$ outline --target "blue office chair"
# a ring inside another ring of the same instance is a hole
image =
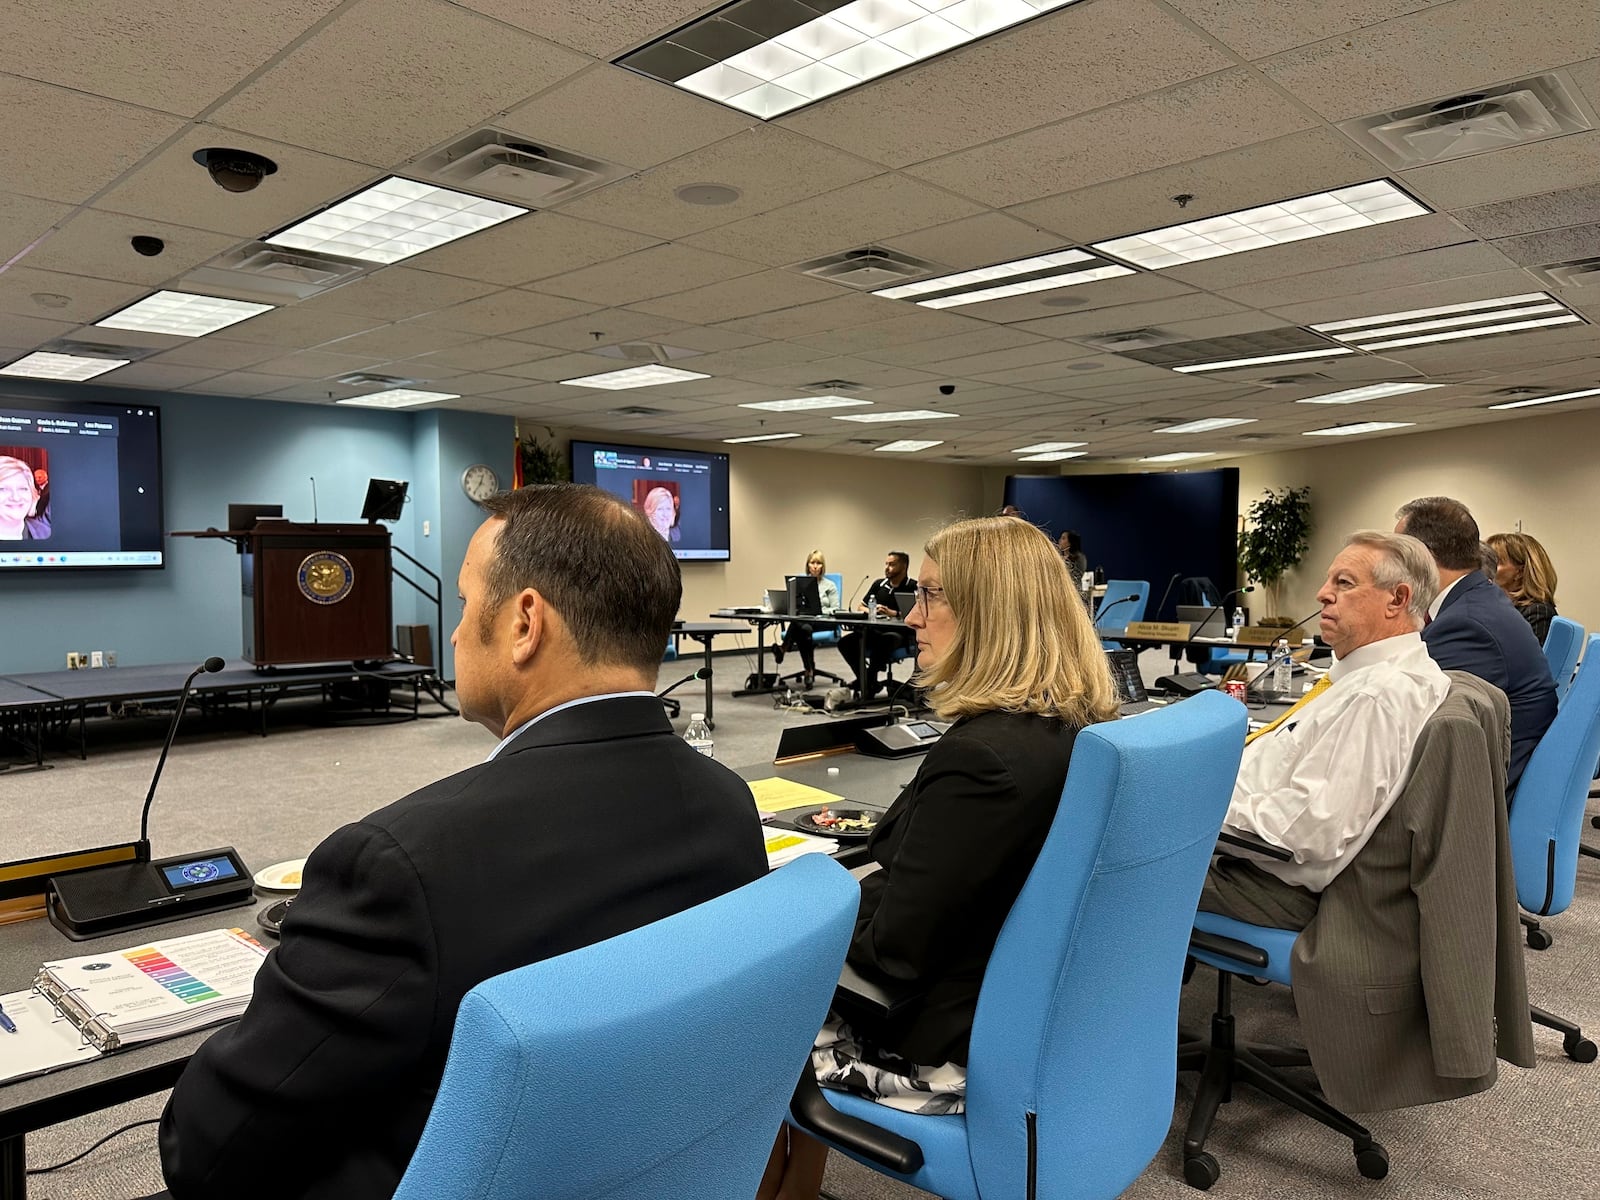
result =
[[[1558,702],[1563,704],[1572,685],[1574,674],[1583,645],[1585,630],[1583,626],[1566,618],[1558,616],[1552,619],[1543,646],[1556,685]]]
[[[634,932],[489,979],[469,991],[460,1008],[441,1086],[418,1147],[394,1196],[400,1200],[658,1200],[667,1196],[746,1200],[754,1195],[794,1085],[828,1009],[858,909],[859,888],[846,870],[822,855],[807,855],[745,887]]]
[[[1094,621],[1096,631],[1102,634],[1123,632],[1128,623],[1143,620],[1148,604],[1150,588],[1149,581],[1109,580]],[[1119,649],[1120,644],[1103,640],[1103,649]]]
[[[1245,708],[1225,695],[1210,692],[1171,707],[1086,729],[1078,736],[1058,813],[1034,868],[1003,926],[983,981],[972,1032],[965,1114],[933,1116],[907,1114],[843,1092],[819,1090],[808,1073],[796,1094],[793,1122],[860,1162],[948,1200],[1004,1200],[1032,1196],[1086,1200],[1116,1196],[1138,1176],[1160,1147],[1171,1123],[1175,1077],[1173,1047],[1183,962],[1200,888],[1237,773],[1246,722]]]
[[[1582,665],[1557,716],[1536,747],[1518,783],[1509,818],[1509,832],[1520,906],[1536,918],[1558,914],[1568,909],[1574,894],[1581,833],[1590,784],[1600,759],[1600,634],[1589,637]],[[1563,1033],[1563,1051],[1577,1062],[1594,1062],[1597,1045],[1583,1036],[1579,1025],[1534,1007],[1531,1012],[1536,1023]],[[1536,920],[1529,923],[1528,945],[1541,950],[1552,944]]]

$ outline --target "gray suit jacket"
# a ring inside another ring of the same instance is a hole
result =
[[[1504,693],[1470,674],[1453,670],[1447,699],[1425,726],[1413,753],[1411,774],[1402,793],[1353,863],[1323,890],[1317,915],[1295,942],[1290,974],[1307,1050],[1329,1102],[1354,1111],[1382,1110],[1463,1097],[1490,1088],[1496,1079],[1497,1058],[1529,1068],[1535,1060],[1506,813],[1505,784],[1510,742],[1510,710]]]

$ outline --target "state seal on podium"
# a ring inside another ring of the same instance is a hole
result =
[[[331,605],[344,600],[353,588],[354,570],[350,561],[342,555],[328,551],[319,551],[305,557],[298,568],[298,585],[303,596],[314,604]]]

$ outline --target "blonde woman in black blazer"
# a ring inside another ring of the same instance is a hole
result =
[[[881,869],[863,879],[861,907],[847,961],[865,976],[912,986],[922,998],[885,1023],[851,1027],[831,1018],[812,1060],[820,1081],[914,1111],[962,1111],[968,1042],[983,974],[1002,925],[1033,865],[1057,811],[1076,733],[1086,725],[1114,718],[1118,709],[1107,663],[1083,605],[1075,598],[1067,566],[1047,536],[1025,521],[982,517],[952,524],[929,540],[918,575],[917,604],[906,620],[917,636],[918,682],[938,716],[955,723],[927,754],[915,778],[895,801],[868,841],[869,856]],[[781,1130],[759,1200],[813,1200],[819,1190],[827,1149],[801,1134]]]

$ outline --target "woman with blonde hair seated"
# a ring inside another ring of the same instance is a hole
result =
[[[918,683],[937,716],[954,723],[927,753],[916,775],[879,822],[867,842],[868,855],[881,869],[863,878],[860,910],[847,962],[865,976],[914,990],[919,998],[883,1022],[846,1024],[833,1015],[816,1041],[811,1063],[822,1086],[847,1090],[904,1110],[929,1113],[964,1112],[965,1066],[979,989],[999,931],[1041,849],[1058,807],[1076,735],[1084,726],[1116,717],[1117,704],[1108,665],[1085,608],[1073,592],[1067,566],[1048,537],[1026,521],[989,516],[952,524],[929,539],[918,575],[917,601],[906,622],[917,636]],[[827,1148],[804,1134],[781,1129],[758,1196],[764,1200],[814,1200],[820,1189]]]
[[[1494,534],[1487,540],[1497,557],[1499,566],[1494,579],[1507,593],[1542,644],[1547,635],[1552,620],[1557,614],[1555,595],[1557,574],[1545,549],[1532,535],[1521,533]]]
[[[783,639],[773,650],[774,661],[781,665],[786,651],[798,651],[804,670],[804,686],[809,689],[814,686],[816,673],[814,639],[814,626],[809,622],[798,620],[789,623]],[[834,582],[826,577],[825,557],[820,549],[815,549],[807,556],[806,573],[817,580],[821,615],[832,615],[839,607],[839,592]]]

